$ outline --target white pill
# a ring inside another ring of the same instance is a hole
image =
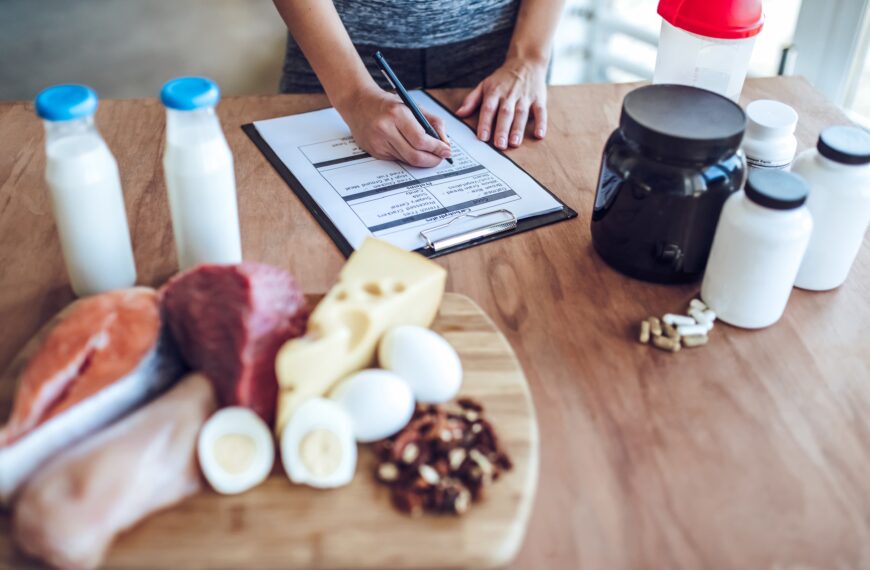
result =
[[[697,323],[706,327],[709,332],[713,327],[713,321],[708,318],[703,311],[695,309],[690,309],[689,314]]]
[[[697,322],[692,318],[685,315],[669,314],[664,315],[662,319],[665,323],[673,325],[693,325]]]
[[[706,324],[692,324],[690,325],[681,325],[677,326],[677,333],[682,336],[703,335],[707,333],[708,329]]]
[[[716,320],[717,316],[715,312],[711,309],[707,309],[703,311],[704,317],[712,323],[712,322]]]
[[[699,299],[692,299],[689,305],[690,309],[697,310],[702,312],[708,308],[705,303]]]

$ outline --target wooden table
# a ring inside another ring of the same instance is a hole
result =
[[[870,567],[870,248],[865,244],[845,286],[826,294],[795,291],[782,321],[757,333],[718,325],[707,347],[669,355],[634,342],[636,322],[649,314],[681,310],[698,287],[652,285],[623,277],[606,266],[591,249],[589,224],[601,149],[618,119],[621,100],[633,85],[591,85],[552,88],[549,135],[544,142],[529,142],[509,155],[580,213],[579,218],[448,256],[439,261],[451,271],[447,289],[469,295],[495,319],[522,360],[535,399],[542,436],[540,485],[528,535],[514,568],[671,568]],[[0,105],[0,365],[4,365],[47,318],[71,300],[43,179],[44,159],[42,128],[29,103],[4,103]],[[245,122],[320,108],[327,103],[321,96],[265,96],[226,99],[218,110],[235,157],[245,257],[290,268],[308,292],[327,291],[344,261],[337,249],[238,127]],[[103,101],[97,123],[119,162],[141,283],[160,284],[176,267],[161,161],[164,133],[163,107],[155,100]],[[765,97],[783,101],[798,109],[800,148],[812,145],[821,128],[847,119],[801,79],[749,80],[744,101]],[[459,103],[462,91],[436,93],[448,104]]]

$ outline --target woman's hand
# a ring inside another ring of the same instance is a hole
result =
[[[505,63],[470,92],[455,113],[461,117],[468,117],[480,108],[477,130],[477,137],[483,141],[489,140],[491,134],[495,146],[500,149],[519,146],[523,140],[530,113],[534,123],[534,136],[539,139],[544,137],[547,131],[546,86],[547,62],[516,58],[508,58]]]
[[[372,82],[372,85],[352,94],[343,102],[336,102],[336,107],[350,128],[355,140],[359,146],[375,158],[398,160],[417,167],[436,167],[442,160],[451,156],[451,149],[447,143],[429,136],[397,95],[382,90]],[[443,120],[420,107],[423,113],[442,139],[447,140]]]

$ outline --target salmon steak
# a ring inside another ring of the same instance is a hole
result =
[[[117,419],[163,390],[183,373],[183,365],[163,332],[157,292],[151,288],[138,287],[101,294],[77,300],[52,319],[23,350],[0,379],[4,382],[18,382],[10,417],[0,432],[0,499],[5,503],[40,464],[76,441]]]

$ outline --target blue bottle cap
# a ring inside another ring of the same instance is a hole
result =
[[[98,105],[98,97],[94,90],[84,85],[70,84],[66,85],[59,85],[47,88],[38,94],[35,100],[35,107],[37,115],[46,121],[66,121],[86,117],[94,114]]]
[[[218,85],[210,79],[203,77],[182,77],[171,80],[164,85],[160,95],[162,103],[168,108],[186,111],[215,106],[220,98],[220,91]]]

